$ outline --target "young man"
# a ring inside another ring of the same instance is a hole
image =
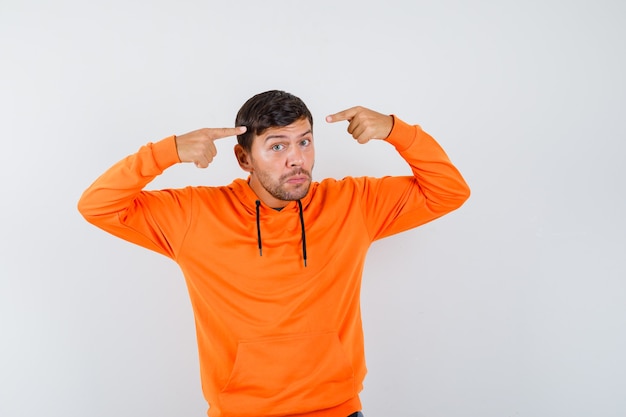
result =
[[[203,129],[148,144],[110,168],[85,191],[79,202],[79,211],[91,223],[115,235],[168,256],[179,264],[187,283],[196,322],[203,392],[209,404],[209,417],[344,417],[361,415],[359,395],[366,372],[360,311],[360,284],[366,253],[372,241],[424,224],[461,206],[470,194],[467,184],[437,143],[418,126],[410,126],[394,116],[385,115],[358,106],[327,117],[327,122],[348,121],[348,132],[361,144],[377,138],[392,144],[413,170],[413,176],[311,180],[314,158],[313,119],[305,104],[297,97],[283,91],[269,91],[254,96],[239,109],[234,128]],[[204,169],[216,154],[214,140],[235,135],[239,138],[234,150],[240,167],[249,174],[247,180],[235,179],[229,186],[143,191],[144,187],[167,168],[179,162],[191,162]]]

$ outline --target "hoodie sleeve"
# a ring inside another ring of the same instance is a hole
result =
[[[179,162],[175,142],[175,135],[154,143],[150,143],[140,148],[138,152],[123,159],[114,165],[98,178],[82,195],[78,203],[78,210],[88,222],[118,237],[173,258],[189,222],[188,204],[189,195],[183,190],[143,191],[144,187],[167,168]]]
[[[410,165],[413,176],[386,177],[373,179],[369,178],[363,180],[362,208],[370,235],[375,240],[416,227],[440,217],[458,208],[469,198],[470,192],[469,187],[458,170],[451,162],[445,152],[437,142],[417,125],[409,125],[395,116],[393,128],[386,141],[395,147],[399,154]]]

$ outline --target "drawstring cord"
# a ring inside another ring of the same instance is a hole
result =
[[[307,260],[306,241],[305,228],[304,221],[302,204],[300,200],[297,200],[297,201],[299,208],[299,215],[301,224],[302,244],[302,245],[304,264],[305,268],[307,265]]]
[[[305,268],[307,265],[307,256],[306,239],[305,228],[302,204],[300,200],[297,200],[298,205],[299,209],[299,216],[301,225],[302,247],[303,258]],[[257,239],[259,251],[259,255],[262,256],[262,244],[260,224],[260,200],[256,200],[256,217],[257,235]]]
[[[257,236],[259,252],[260,256],[262,256],[262,242],[261,238],[260,221],[260,204],[261,204],[260,200],[256,200],[256,218],[257,232]]]

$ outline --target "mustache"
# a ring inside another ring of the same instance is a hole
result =
[[[303,175],[311,179],[311,174],[310,172],[306,170],[301,168],[297,168],[290,172],[281,176],[280,179],[282,181],[286,180],[291,177],[299,175]]]

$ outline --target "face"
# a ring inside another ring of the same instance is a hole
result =
[[[251,150],[247,152],[238,145],[235,149],[240,166],[250,173],[250,185],[261,201],[272,207],[283,207],[290,201],[301,199],[307,194],[312,180],[311,175],[314,163],[314,149],[311,125],[307,119],[303,118],[287,126],[270,128],[260,135],[254,137]]]

